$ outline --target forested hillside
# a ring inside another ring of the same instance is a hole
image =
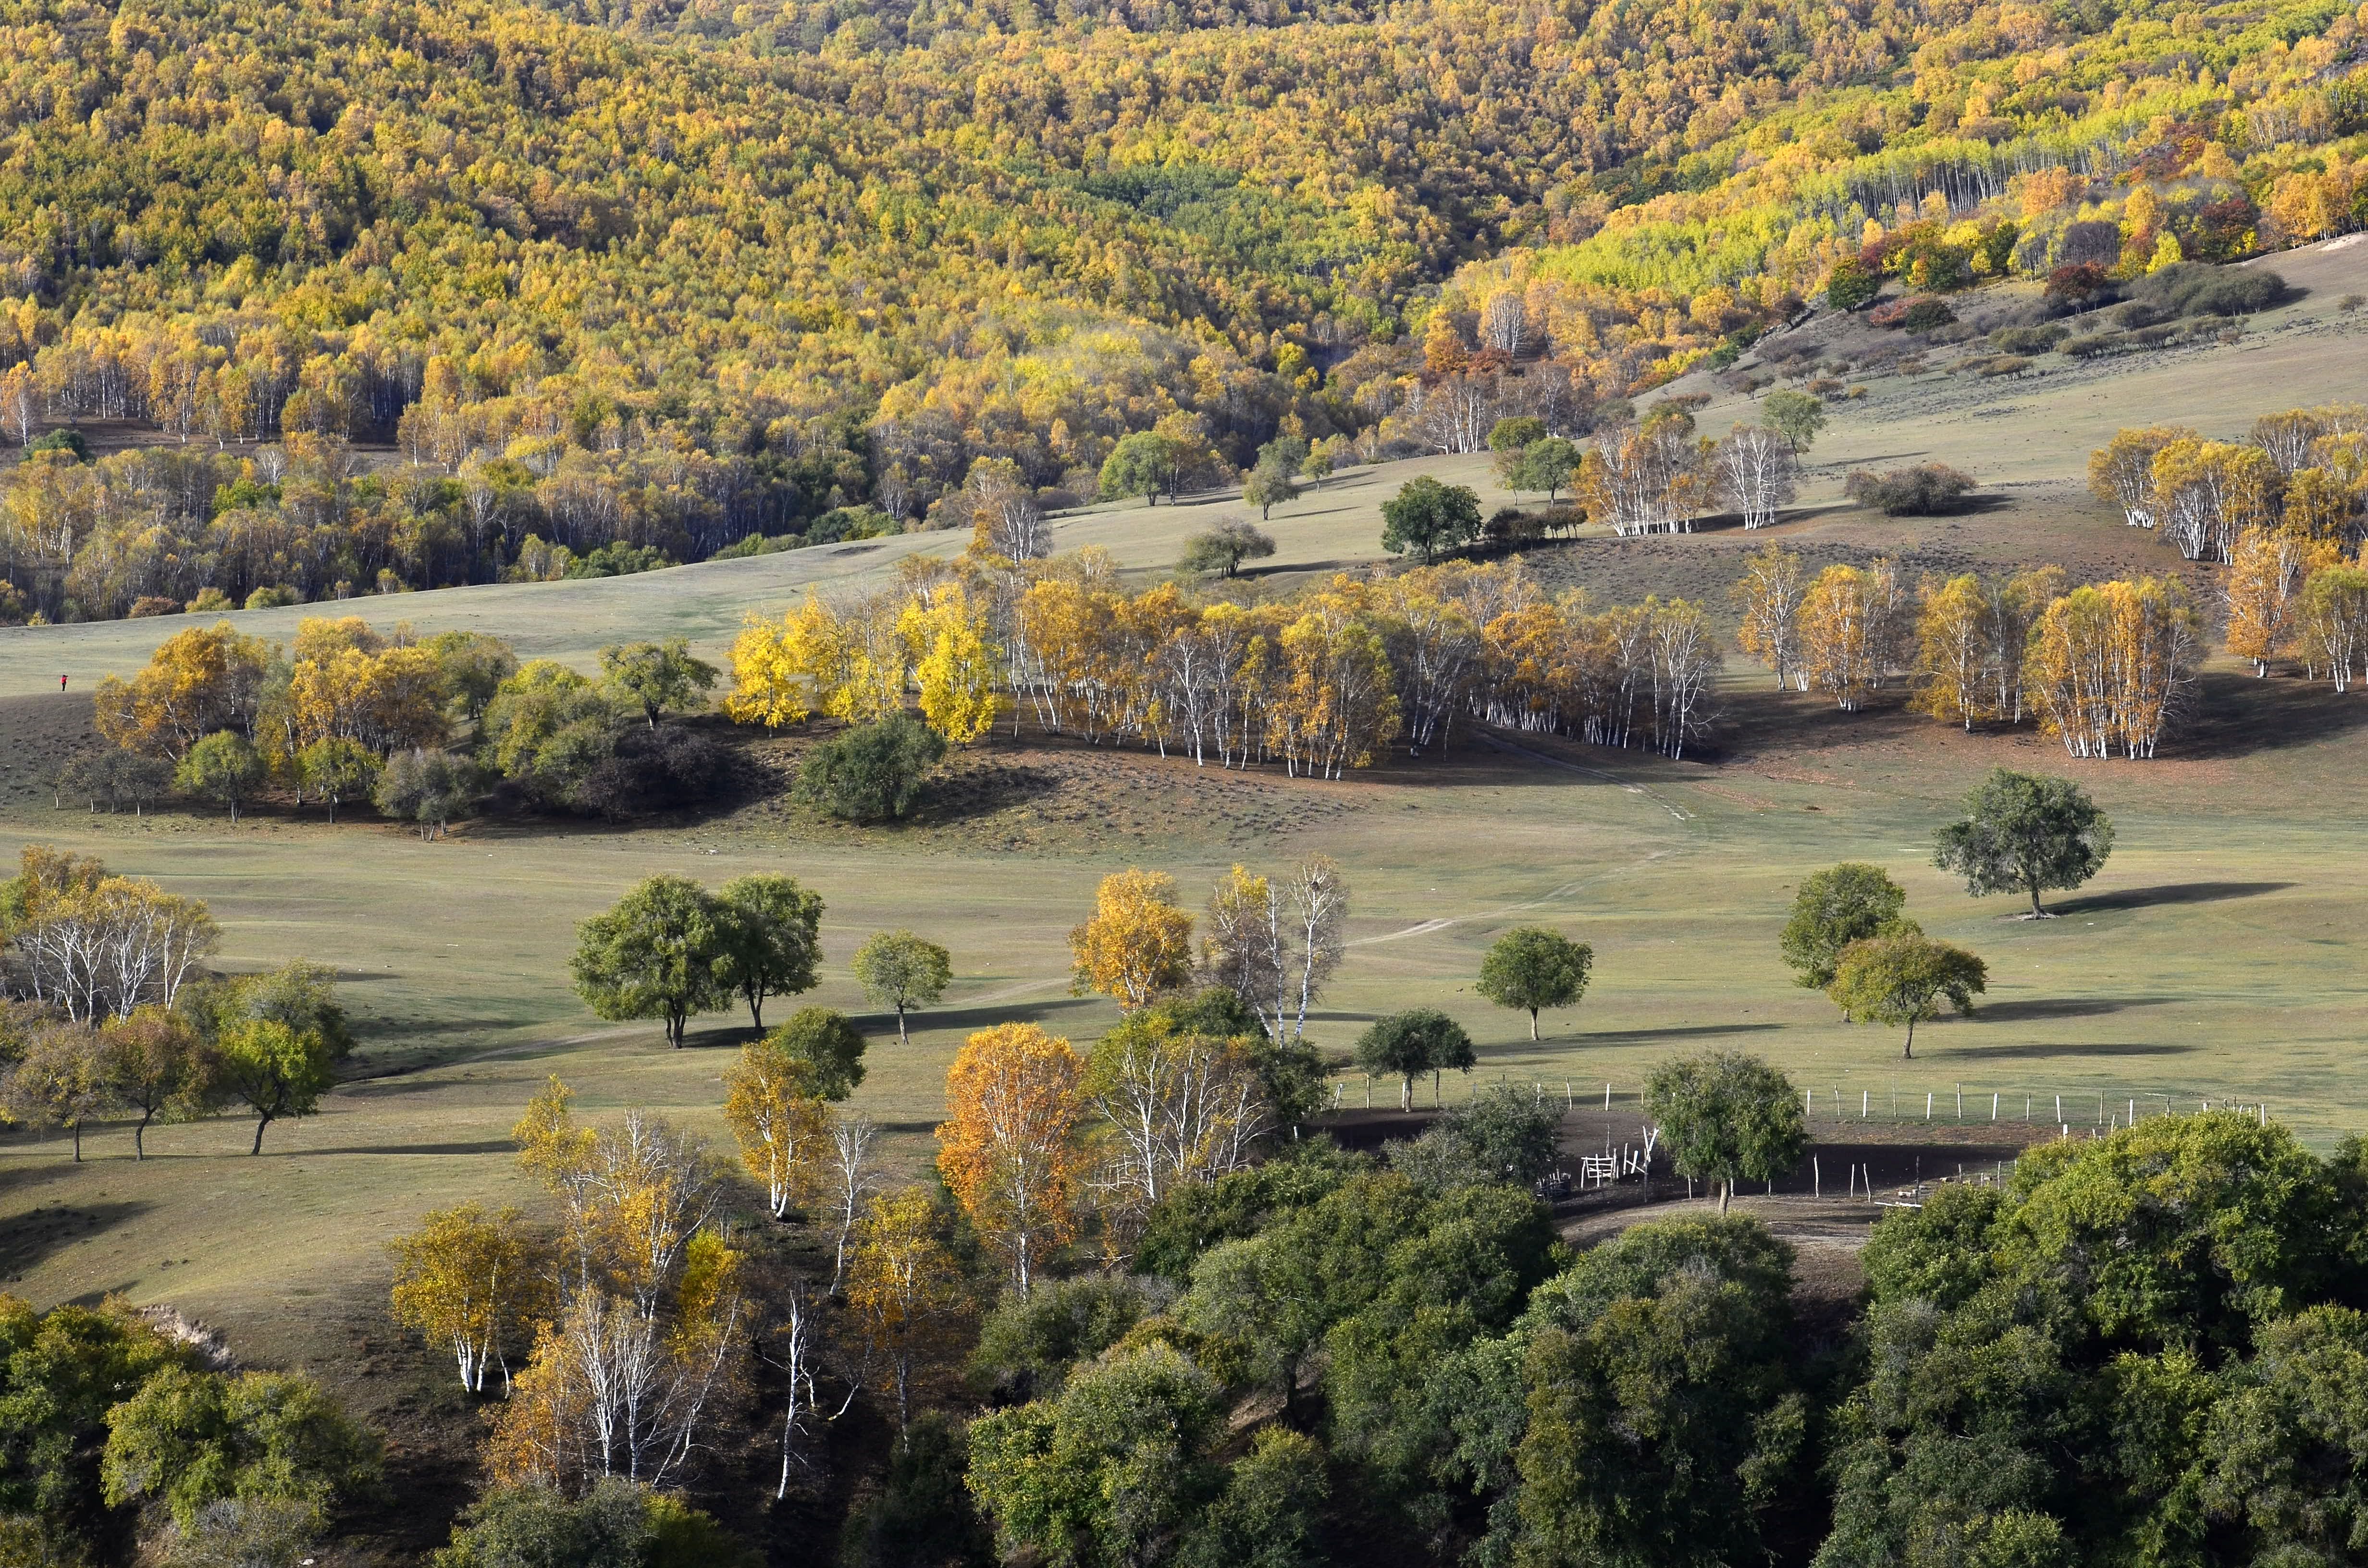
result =
[[[26,3],[0,5],[0,429],[17,441],[94,421],[167,452],[22,464],[6,482],[6,610],[61,619],[280,591],[302,597],[556,571],[528,535],[583,555],[620,540],[642,553],[601,570],[705,554],[752,533],[837,537],[917,521],[963,481],[1053,503],[1085,494],[1122,435],[1158,426],[1182,454],[1178,483],[1223,481],[1280,431],[1356,455],[1473,448],[1502,412],[1581,434],[1593,408],[1740,347],[1852,267],[1937,291],[2083,261],[2128,274],[2180,258],[2226,260],[2359,225],[2367,204],[2358,18],[2339,6],[1765,4],[1132,6],[618,6]],[[400,461],[357,461],[347,443],[394,443]]]

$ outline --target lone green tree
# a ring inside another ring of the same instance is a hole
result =
[[[654,730],[662,713],[692,709],[718,681],[718,668],[691,654],[686,639],[677,637],[659,642],[644,642],[604,647],[598,653],[604,690],[622,706],[640,709],[649,728]]]
[[[1853,943],[1840,954],[1828,993],[1853,1022],[1907,1026],[1902,1057],[1911,1059],[1915,1023],[1937,1016],[1943,1001],[1963,1017],[1973,1012],[1973,996],[1985,991],[1987,972],[1985,961],[1965,949],[1928,937],[1911,923],[1896,923],[1879,935]]]
[[[1762,416],[1767,425],[1784,437],[1795,457],[1808,449],[1829,418],[1822,400],[1807,392],[1787,390],[1770,392],[1761,403]]]
[[[1529,445],[1515,459],[1507,473],[1507,482],[1512,490],[1544,493],[1551,506],[1580,464],[1583,455],[1575,443],[1560,437],[1548,437]]]
[[[1861,862],[1844,862],[1808,876],[1800,884],[1790,917],[1779,938],[1782,960],[1796,971],[1796,983],[1805,988],[1822,989],[1832,983],[1837,958],[1851,943],[1873,936],[1903,915],[1907,893],[1880,867]]]
[[[1588,982],[1593,954],[1590,945],[1574,942],[1555,931],[1534,926],[1510,930],[1494,943],[1483,958],[1477,989],[1481,995],[1499,1006],[1528,1012],[1533,1041],[1539,1038],[1538,1017],[1541,1009],[1571,1006],[1579,1001]]]
[[[1381,540],[1384,549],[1396,555],[1416,550],[1427,565],[1442,551],[1463,546],[1478,535],[1482,520],[1477,494],[1465,486],[1443,484],[1432,477],[1423,474],[1406,483],[1396,495],[1382,505],[1385,527]]]
[[[334,972],[326,966],[299,959],[275,971],[210,984],[196,996],[191,1010],[210,1045],[208,1098],[242,1102],[255,1111],[257,1119],[251,1153],[258,1153],[265,1131],[273,1121],[314,1114],[320,1096],[333,1086],[336,1066],[349,1055],[354,1044],[345,1010],[334,997]]]
[[[1720,1184],[1720,1213],[1725,1214],[1738,1178],[1770,1181],[1796,1164],[1808,1141],[1801,1096],[1786,1076],[1760,1059],[1741,1052],[1719,1051],[1664,1063],[1649,1076],[1645,1102],[1679,1173]]]
[[[1291,472],[1277,463],[1262,460],[1252,468],[1244,482],[1243,499],[1246,505],[1259,506],[1262,520],[1269,518],[1273,506],[1297,500],[1301,492]]]
[[[1272,557],[1278,549],[1274,539],[1249,523],[1237,519],[1224,519],[1210,530],[1187,539],[1180,565],[1187,571],[1234,577],[1245,561]]]
[[[1433,1077],[1435,1103],[1440,1074],[1451,1068],[1468,1072],[1477,1063],[1472,1040],[1463,1027],[1444,1013],[1418,1007],[1376,1019],[1359,1038],[1354,1048],[1359,1066],[1370,1073],[1401,1078],[1401,1108],[1410,1110],[1413,1081],[1426,1072]]]
[[[826,1007],[808,1007],[802,1009],[768,1037],[768,1042],[809,1065],[806,1080],[816,1096],[832,1102],[844,1101],[863,1080],[866,1043],[860,1031],[846,1015]]]
[[[1156,431],[1137,431],[1121,438],[1108,456],[1099,474],[1099,492],[1104,500],[1141,495],[1148,505],[1155,505],[1158,496],[1171,489],[1181,455],[1174,439]]]
[[[728,981],[729,954],[724,940],[726,919],[716,900],[697,883],[679,876],[659,875],[644,880],[608,912],[581,923],[571,967],[576,990],[598,1017],[618,1021],[660,1018],[670,1046],[682,1047],[689,1016],[727,1006],[734,992]]]
[[[723,953],[723,982],[742,996],[750,1009],[752,1027],[762,1029],[762,1006],[768,996],[798,994],[814,987],[819,958],[819,922],[824,907],[819,896],[802,888],[794,879],[771,872],[739,877],[723,884],[715,896]]]
[[[254,746],[245,737],[232,731],[218,731],[199,740],[178,764],[173,776],[176,788],[188,794],[226,806],[233,824],[236,823],[241,803],[253,796],[265,778],[265,764]]]
[[[1935,860],[1939,868],[1963,874],[1970,895],[2024,891],[2031,900],[2030,918],[2048,918],[2038,895],[2044,890],[2072,890],[2090,879],[2102,866],[2114,841],[2112,822],[2076,782],[2055,777],[2020,774],[2002,767],[1995,770],[1965,798],[1964,819],[1939,829]]]
[[[224,1030],[219,1042],[220,1082],[228,1094],[247,1105],[257,1116],[250,1154],[258,1154],[266,1128],[276,1120],[310,1115],[317,1109],[319,1096],[334,1084],[334,1060],[327,1041],[315,1030],[300,1030],[276,1018],[247,1018]]]
[[[909,1044],[906,1014],[915,1008],[932,1006],[939,1000],[951,979],[949,950],[904,929],[875,933],[857,950],[852,961],[853,973],[873,1006],[893,1008],[896,1017],[900,1044]]]

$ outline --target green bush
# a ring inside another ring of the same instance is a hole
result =
[[[563,573],[566,579],[575,580],[615,577],[672,567],[679,563],[666,551],[655,546],[633,546],[618,540],[569,561]]]
[[[1845,483],[1845,495],[1859,504],[1883,511],[1887,516],[1934,516],[1952,511],[1976,484],[1972,478],[1944,464],[1930,463],[1877,474],[1864,471],[1851,472]]]
[[[175,1367],[148,1379],[131,1397],[109,1410],[100,1473],[109,1504],[153,1504],[165,1509],[183,1533],[196,1532],[209,1506],[224,1500],[288,1502],[308,1509],[314,1528],[322,1527],[340,1502],[377,1490],[381,1479],[380,1439],[351,1419],[311,1378],[291,1374],[246,1373],[234,1376]]]
[[[796,793],[802,801],[834,816],[860,824],[903,817],[916,800],[928,771],[943,759],[946,748],[944,739],[910,715],[898,714],[880,722],[859,727],[815,748],[802,765]]]
[[[451,1544],[434,1556],[435,1568],[746,1568],[755,1556],[706,1514],[667,1495],[652,1493],[628,1480],[615,1476],[599,1481],[582,1499],[570,1499],[552,1488],[533,1484],[490,1490],[465,1512],[452,1531]]]

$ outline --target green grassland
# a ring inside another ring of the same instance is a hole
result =
[[[1650,1066],[1676,1051],[1726,1045],[1760,1051],[1833,1104],[1966,1092],[1971,1115],[2065,1095],[2150,1095],[2258,1100],[2322,1145],[2359,1127],[2368,1097],[2357,942],[2368,908],[2358,824],[2368,817],[2368,696],[2212,668],[2195,729],[2156,763],[2076,763],[2031,733],[1966,735],[1882,704],[1847,716],[1733,661],[1715,754],[1679,765],[1543,739],[1477,736],[1329,785],[1058,743],[998,738],[957,759],[940,796],[910,827],[860,831],[818,822],[772,798],[626,830],[558,823],[480,823],[430,845],[393,825],[264,811],[236,825],[176,810],[140,820],[53,811],[46,778],[88,727],[82,692],[186,621],[142,621],[0,631],[0,853],[51,841],[207,899],[225,927],[224,965],[254,969],[300,954],[336,965],[362,1038],[356,1074],[310,1121],[273,1127],[259,1159],[232,1119],[158,1130],[135,1165],[127,1131],[98,1130],[75,1166],[63,1139],[0,1142],[0,1286],[44,1303],[117,1291],[205,1317],[257,1358],[313,1365],[388,1401],[427,1385],[418,1357],[388,1348],[383,1243],[428,1208],[465,1198],[532,1202],[505,1142],[518,1108],[548,1074],[566,1077],[594,1113],[646,1105],[720,1136],[718,1077],[742,1020],[719,1014],[678,1053],[650,1026],[604,1026],[587,1016],[564,978],[575,925],[643,875],[790,871],[824,896],[826,976],[810,1001],[860,1011],[846,960],[872,929],[908,925],[952,949],[958,983],[905,1046],[873,1016],[871,1070],[853,1104],[887,1125],[896,1163],[922,1168],[950,1058],[966,1030],[1018,1017],[1090,1040],[1116,1016],[1105,1001],[1070,997],[1064,937],[1106,872],[1133,863],[1174,872],[1193,905],[1224,868],[1322,850],[1344,863],[1355,892],[1350,953],[1312,1029],[1336,1057],[1373,1015],[1421,1003],[1455,1013],[1482,1042],[1481,1074],[1632,1096]],[[1773,532],[1808,551],[1998,563],[2071,558],[2103,572],[2171,567],[2171,551],[2101,514],[2078,487],[2087,449],[2117,424],[2180,417],[2225,433],[2292,403],[2368,397],[2356,333],[2330,301],[2368,262],[2367,247],[2282,260],[2313,292],[2230,345],[1995,383],[1936,375],[1881,381],[1837,412],[1802,516]],[[607,640],[674,633],[717,650],[748,610],[775,611],[805,589],[879,585],[902,553],[959,548],[945,535],[916,535],[589,583],[448,590],[347,607],[378,620],[484,630],[578,664]],[[1778,963],[1774,937],[1799,876],[1844,857],[1881,861],[1908,887],[1915,917],[1989,960],[1993,984],[1978,1017],[1922,1029],[1910,1064],[1893,1031],[1850,1028]],[[1998,763],[2073,774],[2113,813],[2120,839],[2106,871],[2045,924],[2015,920],[2015,899],[1972,900],[1928,862],[1931,831],[1980,773]],[[1373,559],[1379,502],[1415,470],[1486,485],[1485,464],[1466,458],[1350,471],[1275,515],[1277,580]],[[1595,945],[1595,985],[1540,1041],[1470,990],[1482,949],[1508,926],[1547,922]],[[1616,598],[1648,589],[1715,595],[1755,538],[1730,531],[1638,542],[1584,538],[1539,551],[1539,569]],[[1959,518],[1884,521],[1839,506],[1832,494],[1847,467],[1930,456],[1971,470],[2006,501]],[[1180,506],[1096,508],[1058,523],[1062,548],[1100,543],[1146,574],[1172,562],[1182,536],[1240,504],[1219,497]],[[238,615],[246,629],[284,637],[303,609]],[[1702,411],[1705,431],[1745,414],[1732,398]]]

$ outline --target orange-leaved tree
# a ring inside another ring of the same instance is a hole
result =
[[[1044,1253],[1074,1237],[1084,1156],[1078,1146],[1077,1125],[1084,1108],[1083,1062],[1068,1042],[1031,1024],[1010,1024],[973,1034],[959,1053],[948,1075],[949,1120],[938,1129],[939,1171],[983,1237],[1010,1265],[1018,1289],[1025,1295]]]
[[[1177,905],[1175,880],[1164,873],[1132,869],[1105,878],[1099,887],[1094,915],[1068,934],[1076,962],[1073,990],[1079,994],[1097,991],[1115,997],[1130,1010],[1188,983],[1192,971],[1191,916]]]

